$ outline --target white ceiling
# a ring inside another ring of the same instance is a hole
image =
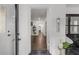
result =
[[[66,4],[66,7],[79,7],[79,4]]]

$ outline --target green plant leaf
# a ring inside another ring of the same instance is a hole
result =
[[[66,49],[70,47],[70,44],[68,42],[64,42],[63,44],[63,48]]]

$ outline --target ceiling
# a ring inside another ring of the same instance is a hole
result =
[[[66,7],[79,7],[79,4],[66,4]]]

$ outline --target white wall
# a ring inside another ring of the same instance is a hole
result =
[[[79,4],[75,5],[75,4],[71,5],[67,5],[66,8],[66,13],[69,14],[79,14]]]
[[[31,41],[30,32],[31,34],[30,29],[31,31],[30,26],[30,11],[29,6],[25,5],[19,5],[19,29],[21,41],[20,39],[19,44],[19,54],[24,55],[25,53],[25,55],[30,53],[30,48],[31,50],[30,46],[31,48]]]
[[[49,10],[48,14],[49,12],[47,21],[48,23],[48,27],[47,25],[48,31],[47,30],[48,34],[48,38],[50,47],[49,47],[51,54],[55,54],[53,55],[58,54],[60,53],[58,49],[58,47],[60,40],[63,40],[64,42],[65,38],[65,14],[66,10],[65,5],[58,4],[60,5],[51,5],[49,9]],[[60,32],[55,31],[57,30],[56,25],[56,19],[59,18],[60,18]]]
[[[30,36],[31,32],[30,29],[31,31],[30,26],[30,8],[38,8],[36,7],[41,8],[48,8],[47,23],[47,36],[48,40],[47,38],[48,44],[48,50],[49,50],[51,54],[59,54],[58,45],[58,44],[61,38],[62,39],[64,40],[65,38],[65,12],[66,8],[65,10],[65,5],[59,5],[61,4],[57,5],[19,5],[20,9],[19,7],[20,12],[19,10],[19,15],[20,23],[19,21],[20,29],[20,38],[22,39],[19,44],[19,54],[23,54],[21,55],[26,54],[28,54],[30,52],[31,46],[31,37]],[[56,19],[59,18],[61,19],[60,32],[58,32],[60,33],[56,32]]]

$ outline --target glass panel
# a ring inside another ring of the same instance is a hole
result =
[[[0,8],[0,33],[6,32],[5,31],[5,23],[6,13],[4,9],[5,8]]]
[[[69,34],[79,34],[79,26],[72,26],[70,27],[71,31],[70,29],[71,33]]]
[[[68,26],[66,26],[65,30],[65,34],[68,34]]]
[[[71,17],[71,23],[69,24],[74,25],[79,25],[79,17]]]
[[[66,17],[66,25],[68,25],[68,17]]]

